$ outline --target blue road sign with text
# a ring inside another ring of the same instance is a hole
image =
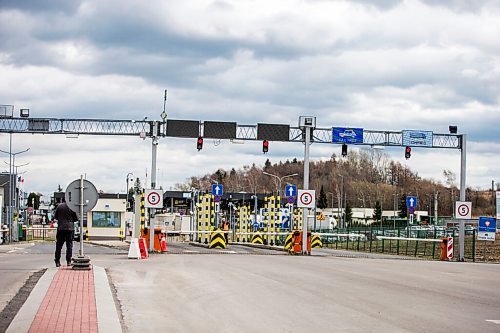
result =
[[[332,142],[351,143],[363,143],[363,129],[361,128],[351,128],[336,127],[332,128]]]
[[[484,232],[495,233],[496,231],[496,219],[491,217],[479,217],[478,226],[478,231],[480,232]]]
[[[212,194],[216,196],[222,196],[223,194],[223,185],[221,184],[212,184]]]
[[[286,197],[296,197],[297,195],[297,187],[294,185],[292,185],[288,184],[287,186],[286,184],[285,193]]]
[[[417,197],[411,196],[407,196],[407,200],[406,201],[407,207],[416,207],[417,205],[417,201],[418,203]]]

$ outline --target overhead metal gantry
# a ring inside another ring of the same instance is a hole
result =
[[[9,133],[50,134],[81,135],[110,135],[152,137],[190,137],[195,138],[199,136],[214,139],[257,140],[300,142],[305,142],[305,132],[302,128],[275,124],[240,125],[235,123],[216,122],[215,126],[222,124],[234,124],[234,134],[220,132],[214,131],[213,135],[205,135],[206,123],[214,123],[210,122],[182,120],[153,121],[137,120],[73,119],[38,118],[0,118],[0,133]],[[355,145],[386,146],[407,146],[403,142],[403,132],[393,131],[367,130],[363,129],[363,142],[349,143]],[[461,149],[461,135],[432,133],[432,145],[427,148],[438,148]],[[333,142],[332,128],[313,128],[312,132],[311,143],[342,144],[342,142]],[[174,131],[187,123],[192,123],[197,127],[190,131]],[[269,135],[261,134],[259,129],[265,125]],[[288,132],[288,136],[283,135],[283,131]]]
[[[308,189],[309,167],[309,145],[313,143],[336,144],[346,144],[346,142],[334,138],[334,127],[326,128],[316,128],[316,117],[300,117],[298,127],[280,124],[270,124],[242,125],[232,122],[199,121],[166,119],[162,121],[132,120],[74,119],[36,118],[0,116],[0,133],[62,134],[69,135],[111,135],[148,137],[152,138],[152,165],[151,186],[154,190],[156,183],[156,153],[158,138],[165,137],[196,138],[200,137],[218,140],[258,140],[292,142],[300,142],[305,144],[304,169],[304,189]],[[360,129],[362,133],[362,139],[347,143],[353,145],[383,146],[411,146],[429,148],[460,149],[461,155],[460,199],[465,202],[466,134],[442,134],[424,131],[406,131],[424,135],[426,142],[422,144],[405,138],[405,131],[382,131]],[[464,224],[461,220],[460,227],[460,251],[459,260],[464,261]]]

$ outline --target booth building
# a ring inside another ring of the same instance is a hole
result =
[[[90,240],[120,240],[120,236],[124,235],[126,222],[126,194],[116,194],[100,193],[95,207],[90,211],[85,214],[83,222],[84,226],[84,230],[87,229],[88,235]],[[61,202],[65,192],[56,192],[54,195],[55,202],[57,203]]]

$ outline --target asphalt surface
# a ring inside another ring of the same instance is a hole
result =
[[[497,286],[500,279],[500,265],[414,260],[397,260],[391,256],[378,257],[365,254],[325,249],[313,250],[313,256],[288,256],[285,252],[231,245],[226,250],[214,250],[186,244],[168,244],[168,254],[155,254],[146,260],[127,259],[127,244],[115,244],[111,247],[86,245],[85,251],[91,258],[93,264],[105,268],[113,288],[124,329],[129,332],[155,332],[159,331],[178,332],[249,332],[260,331],[287,332],[336,331],[359,332],[500,332],[500,290]],[[53,242],[30,245],[0,246],[0,279],[6,283],[0,284],[0,301],[5,302],[30,274],[42,268],[52,266]],[[17,283],[15,287],[5,287],[11,283]]]

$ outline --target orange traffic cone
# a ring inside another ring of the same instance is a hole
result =
[[[161,239],[160,243],[161,247],[161,252],[167,252],[167,249],[165,236],[164,235]]]

